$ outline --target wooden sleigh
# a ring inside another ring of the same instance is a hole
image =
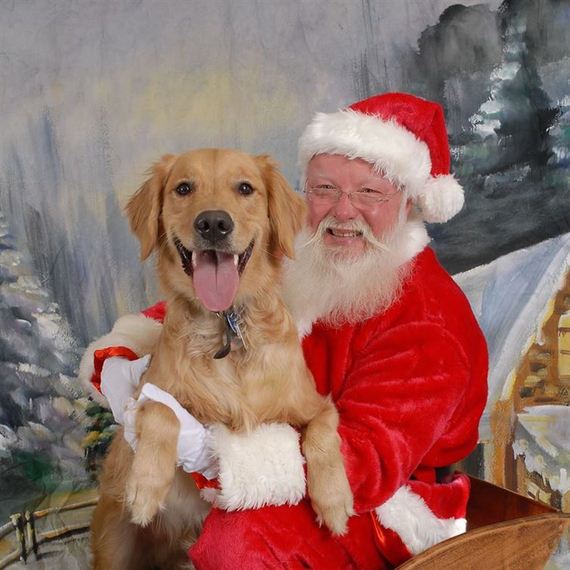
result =
[[[568,553],[570,549],[570,515],[560,513],[551,507],[476,478],[470,477],[472,486],[467,515],[468,529],[465,534],[443,542],[431,548],[398,567],[399,570],[541,570],[545,568],[562,569],[570,566],[549,565],[552,555],[564,540],[563,551]],[[570,564],[570,554],[566,554],[565,564]]]

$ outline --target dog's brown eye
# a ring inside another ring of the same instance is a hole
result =
[[[249,195],[253,193],[253,188],[250,184],[246,182],[243,182],[239,184],[238,188],[238,192],[243,195]]]
[[[192,192],[194,188],[193,184],[186,182],[184,182],[179,184],[176,188],[176,193],[182,196],[186,196]]]

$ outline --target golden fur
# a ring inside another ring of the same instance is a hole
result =
[[[147,374],[143,377],[171,394],[199,420],[206,424],[220,422],[235,430],[248,430],[263,422],[284,422],[304,427],[302,447],[308,466],[307,487],[317,517],[336,533],[344,533],[348,516],[352,511],[352,496],[345,473],[337,432],[338,416],[333,403],[317,394],[312,377],[305,364],[296,328],[280,297],[280,276],[282,256],[293,257],[294,238],[304,219],[304,204],[267,156],[253,156],[230,150],[206,149],[164,158],[153,167],[150,178],[131,199],[126,208],[132,229],[140,241],[143,260],[156,250],[159,277],[168,301],[167,316]],[[134,454],[119,431],[111,447],[101,478],[101,498],[92,523],[94,569],[190,568],[185,551],[196,537],[209,506],[201,499],[191,477],[176,467],[176,445],[179,423],[172,411],[161,404],[151,401],[138,409],[136,423],[138,446]],[[254,239],[253,253],[242,274],[234,306],[242,308],[248,347],[231,351],[225,359],[212,359],[222,344],[222,321],[197,301],[190,276],[185,273],[173,240],[176,235],[188,250],[194,250],[198,239],[192,223],[205,210],[225,210],[235,223],[231,239],[232,252],[243,252]],[[179,196],[174,189],[182,182],[192,182],[194,191],[188,196]],[[255,189],[251,195],[243,196],[235,188],[245,180]]]

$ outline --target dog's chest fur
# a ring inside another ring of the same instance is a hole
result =
[[[219,359],[212,358],[224,343],[224,322],[213,314],[175,312],[172,307],[166,320],[156,356],[161,371],[168,370],[166,375],[161,373],[159,383],[202,423],[221,422],[237,430],[248,429],[263,421],[286,421],[288,413],[283,399],[290,387],[288,378],[292,373],[284,368],[282,353],[285,347],[292,344],[298,347],[298,339],[292,322],[281,303],[277,302],[271,307],[272,311],[248,310],[241,316],[247,347],[231,351],[226,357]]]

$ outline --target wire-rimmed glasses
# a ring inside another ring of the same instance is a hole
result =
[[[364,188],[350,192],[345,192],[339,188],[327,184],[323,185],[310,186],[305,189],[305,193],[309,199],[313,202],[331,206],[335,204],[339,201],[343,194],[347,195],[353,206],[360,209],[364,209],[375,204],[387,202],[402,190],[399,186],[395,192],[386,193],[379,190]]]

